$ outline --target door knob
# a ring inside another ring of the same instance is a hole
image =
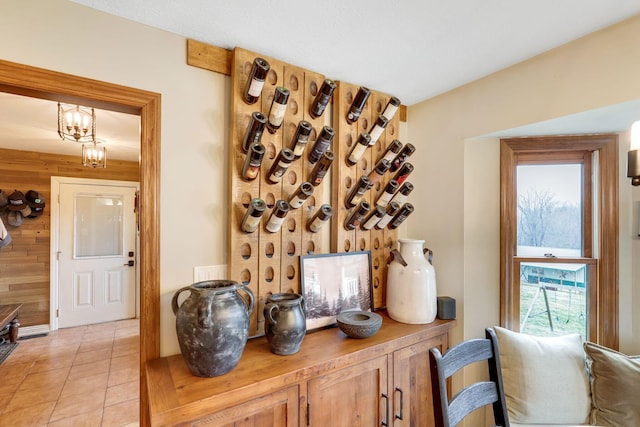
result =
[[[130,266],[130,267],[134,266],[134,260],[129,260],[128,263],[124,264],[124,266]]]

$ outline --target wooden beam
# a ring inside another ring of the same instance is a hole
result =
[[[219,73],[230,76],[231,75],[232,55],[232,51],[223,48],[210,45],[190,39],[187,39],[187,64]]]

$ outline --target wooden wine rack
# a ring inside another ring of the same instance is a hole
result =
[[[389,97],[373,91],[359,120],[350,125],[346,122],[346,113],[359,87],[339,81],[333,96],[333,127],[336,132],[332,146],[335,158],[328,174],[301,208],[290,210],[279,232],[272,233],[264,229],[271,211],[278,199],[288,200],[302,182],[307,181],[313,166],[308,160],[308,156],[325,122],[326,113],[317,119],[310,118],[309,109],[325,77],[318,73],[240,48],[235,48],[232,55],[231,84],[231,116],[229,162],[230,208],[228,278],[247,284],[256,297],[256,306],[251,318],[249,336],[262,335],[264,330],[263,306],[271,294],[282,292],[300,293],[300,255],[371,250],[372,255],[374,308],[383,307],[385,298],[386,260],[398,233],[387,229],[383,231],[346,231],[343,224],[350,211],[344,206],[344,199],[361,174],[368,174],[387,144],[398,137],[399,119],[397,114],[391,121],[375,147],[368,148],[363,158],[355,165],[350,167],[344,162],[361,131],[368,131],[384,108]],[[266,150],[259,177],[253,181],[245,181],[241,179],[245,156],[242,147],[243,138],[253,112],[259,111],[268,116],[276,86],[283,86],[291,91],[283,124],[273,135],[265,129],[261,141]],[[278,184],[271,184],[265,178],[277,155],[283,147],[291,148],[291,139],[300,120],[305,120],[312,124],[313,129],[303,156],[294,161]],[[270,69],[259,100],[251,106],[243,101],[243,92],[255,57],[262,57],[270,63]],[[267,209],[257,230],[251,234],[241,230],[242,220],[251,200],[258,197],[266,202]],[[330,227],[327,223],[319,233],[308,232],[306,228],[307,221],[323,203],[330,203],[334,211]],[[367,192],[365,199],[373,203],[388,181],[387,175],[384,181]]]

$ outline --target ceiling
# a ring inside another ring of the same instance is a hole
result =
[[[76,3],[206,43],[230,49],[238,46],[319,72],[334,79],[367,86],[398,97],[409,106],[517,63],[634,15],[640,13],[640,0],[482,0],[409,0],[394,2],[375,0],[326,0],[322,2],[303,0],[269,0],[258,3],[245,0],[71,0]],[[80,147],[73,143],[60,140],[57,134],[57,106],[54,102],[0,93],[0,147],[80,155]],[[627,128],[639,110],[637,102],[591,112],[588,121],[582,114],[521,128],[509,130],[491,136],[509,136],[551,133],[614,132]],[[138,161],[139,117],[96,109],[99,139],[107,140],[110,157]]]

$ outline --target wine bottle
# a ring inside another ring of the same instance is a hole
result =
[[[251,233],[255,232],[258,227],[260,223],[261,218],[265,211],[266,203],[262,199],[258,198],[251,199],[251,201],[249,206],[246,211],[242,221],[241,227],[243,231],[247,233]]]
[[[336,87],[336,83],[330,79],[325,79],[318,92],[313,102],[310,107],[309,113],[311,117],[315,119],[321,116],[324,112]]]
[[[409,194],[413,191],[414,187],[411,182],[405,182],[396,193],[392,199],[390,203],[392,202],[396,202],[397,203],[401,206],[405,203],[407,199]]]
[[[291,209],[297,209],[301,207],[304,203],[313,193],[313,186],[308,182],[303,182],[298,188],[291,196],[288,203]]]
[[[369,179],[366,175],[362,175],[354,186],[350,191],[345,199],[345,208],[349,209],[357,205],[360,201],[368,189],[372,187],[372,184]]]
[[[267,120],[266,116],[260,112],[253,112],[251,118],[243,139],[242,148],[244,153],[248,152],[250,145],[260,143]]]
[[[278,200],[275,205],[272,211],[265,227],[268,232],[275,233],[280,229],[283,222],[286,216],[290,209],[288,202],[284,200]]]
[[[387,184],[382,192],[379,196],[376,201],[376,205],[379,206],[386,207],[389,203],[392,198],[399,187],[398,181],[391,179]]]
[[[261,94],[267,74],[270,69],[270,64],[262,58],[258,57],[254,59],[250,73],[247,80],[243,95],[244,101],[248,104],[254,104],[259,98]]]
[[[298,125],[294,134],[291,141],[290,148],[293,152],[296,160],[301,157],[308,142],[312,129],[312,125],[307,121],[301,120]]]
[[[369,213],[364,219],[361,224],[361,230],[365,231],[370,230],[382,219],[385,214],[385,209],[380,206],[376,206],[376,208]]]
[[[379,222],[374,225],[377,230],[383,230],[387,225],[390,222],[400,209],[402,207],[397,203],[392,200],[386,208],[385,214]]]
[[[393,178],[394,179],[400,184],[401,184],[406,180],[409,175],[414,169],[413,165],[408,162],[404,162],[400,168],[396,173]]]
[[[288,168],[294,160],[294,156],[292,151],[287,148],[283,148],[279,153],[272,165],[266,177],[266,179],[269,183],[273,184],[277,183],[281,181],[282,177]]]
[[[283,122],[290,93],[288,89],[278,86],[275,90],[268,118],[267,127],[268,131],[273,134],[280,128]]]
[[[389,168],[391,163],[387,159],[382,159],[369,174],[368,177],[370,181],[372,186],[375,185],[382,180],[385,174]]]
[[[246,157],[242,172],[242,179],[246,181],[251,181],[255,179],[258,175],[265,152],[265,148],[262,144],[258,143],[259,144],[252,144],[249,149],[249,152]]]
[[[331,150],[328,150],[323,153],[321,158],[315,165],[309,177],[309,180],[313,186],[318,186],[322,181],[333,161],[335,156]]]
[[[360,116],[365,105],[370,95],[370,90],[365,87],[360,87],[347,113],[346,120],[349,125],[357,121]]]
[[[387,147],[377,161],[379,161],[384,158],[390,161],[394,161],[393,160],[400,151],[402,147],[402,143],[398,140],[394,139]]]
[[[333,214],[333,210],[329,204],[323,204],[313,216],[309,220],[307,223],[307,230],[312,233],[317,233],[326,222],[331,218]]]
[[[414,206],[410,203],[406,203],[396,214],[388,226],[391,230],[398,228],[402,222],[404,222],[409,215],[414,211]]]
[[[369,203],[363,200],[359,204],[350,214],[345,221],[344,228],[347,230],[354,230],[358,227],[362,220],[367,214],[370,211],[371,207]]]
[[[370,144],[370,138],[369,134],[365,131],[360,134],[357,141],[353,146],[346,160],[346,163],[348,166],[352,166],[357,163],[365,152],[367,148]]]
[[[415,146],[408,142],[402,149],[395,157],[391,163],[390,172],[394,172],[399,169],[409,156],[410,157],[415,151]]]
[[[329,147],[332,141],[335,134],[334,130],[328,126],[324,126],[317,139],[312,150],[311,150],[309,154],[308,159],[310,163],[314,164],[320,159],[322,155]]]
[[[372,128],[369,133],[371,137],[370,143],[373,147],[378,140],[384,131],[389,122],[384,116],[380,115]]]
[[[400,106],[401,105],[401,101],[396,97],[391,97],[388,102],[382,114],[386,119],[390,121],[393,117]]]

